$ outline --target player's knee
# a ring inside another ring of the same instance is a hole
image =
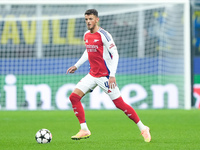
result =
[[[70,100],[72,104],[80,101],[81,99],[82,98],[78,95],[74,93],[71,93],[70,97],[69,95],[69,100]]]
[[[120,97],[114,100],[113,101],[113,102],[117,108],[121,109],[121,107],[122,107],[127,104],[123,101],[122,97]]]

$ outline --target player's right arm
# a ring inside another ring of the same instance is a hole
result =
[[[69,71],[69,73],[73,73],[77,70],[76,66],[72,66],[69,68],[68,69],[66,73],[67,75]]]
[[[66,74],[70,73],[74,73],[84,62],[88,60],[88,56],[87,51],[86,49],[81,57],[74,66],[72,66],[69,68],[68,69],[66,73]]]

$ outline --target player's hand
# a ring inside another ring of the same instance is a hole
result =
[[[116,81],[115,77],[109,77],[108,83],[109,87],[109,88],[114,89],[116,85]]]
[[[66,73],[66,74],[70,73],[74,73],[77,69],[77,67],[75,66],[71,66],[70,69],[69,67]]]

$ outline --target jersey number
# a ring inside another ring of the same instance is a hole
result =
[[[104,83],[105,87],[109,88],[108,81],[107,81],[105,82]]]

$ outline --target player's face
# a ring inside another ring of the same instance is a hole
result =
[[[85,20],[88,30],[93,31],[97,25],[97,24],[99,20],[99,18],[92,14],[90,15],[85,15]]]

